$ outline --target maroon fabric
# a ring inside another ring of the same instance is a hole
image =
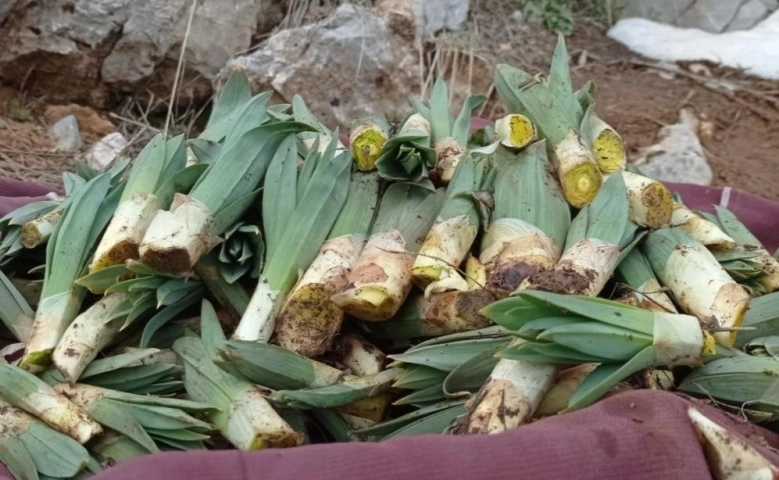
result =
[[[678,478],[707,480],[711,478],[703,452],[687,416],[689,401],[671,393],[647,390],[617,394],[581,411],[551,417],[503,434],[484,436],[455,436],[433,435],[402,438],[374,443],[349,443],[312,445],[291,449],[254,452],[225,451],[168,453],[134,459],[95,476],[95,480],[120,480],[185,478],[190,480],[219,479],[289,480],[293,479],[346,480],[371,478],[375,480],[428,480],[524,478],[630,479],[641,480]],[[759,446],[758,435],[775,448],[779,447],[779,436],[737,420],[711,407],[696,403],[696,407],[711,419],[750,442],[775,464],[779,465],[778,451]]]
[[[4,216],[15,209],[33,201],[45,200],[48,193],[53,192],[60,194],[63,192],[46,186],[8,178],[0,178],[0,217]]]

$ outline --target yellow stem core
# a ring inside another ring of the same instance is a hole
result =
[[[611,173],[623,169],[626,162],[626,155],[623,142],[619,135],[614,131],[610,129],[604,129],[597,137],[593,143],[596,161],[601,171],[605,173]]]
[[[565,195],[569,203],[576,208],[581,208],[590,203],[597,194],[601,187],[603,179],[595,164],[589,162],[585,162],[577,165],[570,169],[564,176],[562,182]]]
[[[357,168],[361,171],[373,171],[376,167],[376,162],[383,151],[383,147],[388,138],[382,132],[376,129],[367,129],[356,137],[352,143],[352,150]]]

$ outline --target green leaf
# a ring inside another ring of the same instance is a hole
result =
[[[653,366],[655,361],[655,352],[653,347],[648,347],[624,364],[601,364],[587,376],[574,393],[569,401],[568,410],[574,410],[584,408],[594,403],[619,383],[634,373]]]
[[[94,403],[88,413],[93,419],[102,425],[120,433],[135,441],[150,453],[159,451],[155,443],[136,419],[126,411],[124,404],[104,398]]]
[[[198,299],[203,295],[200,289],[199,289],[189,293],[187,296],[175,303],[165,307],[155,314],[145,325],[140,343],[140,348],[148,348],[155,334],[158,330],[171,321],[188,308],[196,303]]]
[[[393,360],[405,363],[425,366],[445,372],[449,372],[474,357],[486,351],[494,353],[508,345],[509,340],[505,338],[484,338],[429,346],[411,350],[401,354],[388,356]]]
[[[160,204],[163,208],[169,208],[172,203],[176,193],[187,194],[206,170],[207,165],[197,164],[182,169],[165,179],[160,186],[155,189],[154,194],[158,197]]]

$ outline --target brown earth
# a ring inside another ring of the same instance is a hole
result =
[[[574,81],[578,86],[590,79],[596,82],[597,112],[621,133],[632,152],[655,142],[657,132],[662,125],[676,123],[681,107],[689,107],[708,123],[708,131],[701,138],[715,175],[714,186],[729,186],[779,200],[779,170],[776,157],[779,150],[779,82],[762,82],[745,78],[737,72],[708,66],[691,74],[689,65],[681,66],[684,72],[670,77],[604,36],[603,27],[583,20],[567,40],[572,59]],[[557,37],[536,26],[514,22],[510,16],[477,9],[473,15],[476,34],[463,41],[463,34],[438,43],[438,62],[447,55],[457,58],[458,52],[466,51],[477,59],[466,76],[476,93],[489,88],[491,72],[486,66],[498,62],[509,62],[534,73],[546,71]],[[53,143],[46,130],[46,121],[55,121],[56,109],[31,99],[24,99],[23,93],[0,88],[0,175],[45,182],[58,187],[62,170],[71,168],[74,156],[53,152]],[[106,132],[109,124],[107,112],[94,113],[78,110],[79,114],[95,121],[96,128],[85,135],[87,144]],[[724,94],[706,85],[707,81],[720,82],[724,80],[738,86],[736,93]],[[493,117],[501,112],[488,106],[480,114]],[[459,65],[468,65],[461,57]]]

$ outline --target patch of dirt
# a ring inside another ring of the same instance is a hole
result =
[[[0,88],[0,176],[22,180],[28,180],[58,188],[62,186],[61,176],[63,171],[73,169],[73,155],[55,152],[55,144],[44,124],[35,119],[34,108],[18,96],[15,91]]]
[[[573,38],[570,46],[572,53],[583,48],[598,56],[573,72],[578,85],[590,78],[596,83],[597,111],[622,135],[632,152],[655,143],[657,132],[662,125],[678,122],[680,109],[687,106],[714,126],[711,135],[701,136],[708,160],[714,172],[713,185],[731,187],[779,200],[779,169],[775,168],[776,155],[779,150],[779,107],[745,92],[736,92],[734,100],[721,93],[713,91],[695,80],[679,75],[672,79],[662,78],[657,70],[645,68],[630,61],[636,57],[626,49],[600,34],[589,32]],[[751,81],[750,87],[756,91],[779,90],[779,82]],[[723,69],[711,68],[715,77],[740,77],[737,73]],[[752,111],[747,104],[775,118],[773,122]]]

